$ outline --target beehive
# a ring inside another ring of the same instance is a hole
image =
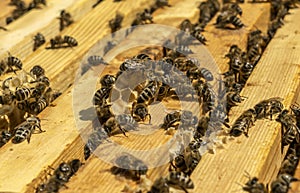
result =
[[[8,26],[8,31],[0,31],[0,37],[1,47],[0,51],[1,59],[7,56],[7,50],[23,60],[25,70],[29,70],[33,66],[39,63],[45,70],[53,87],[63,93],[59,98],[54,101],[53,106],[47,107],[39,116],[42,120],[42,128],[47,132],[34,136],[30,143],[13,144],[9,142],[0,149],[0,192],[32,192],[45,175],[45,171],[49,166],[56,168],[60,162],[78,158],[83,161],[83,142],[76,126],[72,108],[72,90],[76,73],[82,58],[97,41],[110,33],[108,21],[115,17],[116,11],[124,14],[125,18],[122,25],[129,26],[138,12],[150,7],[154,2],[143,0],[136,1],[126,0],[117,3],[112,1],[104,1],[92,10],[94,2],[86,0],[74,1],[48,0],[48,5],[39,10],[32,11]],[[196,187],[188,192],[242,192],[242,188],[235,183],[245,183],[244,170],[266,183],[270,183],[276,176],[285,153],[280,150],[280,125],[274,121],[265,120],[256,122],[249,134],[249,138],[242,136],[227,143],[223,149],[218,149],[216,154],[205,154],[191,177]],[[283,104],[287,107],[295,101],[300,102],[298,98],[300,53],[300,26],[298,20],[300,16],[300,9],[293,9],[285,19],[285,25],[277,31],[250,77],[242,92],[242,96],[247,96],[247,100],[230,111],[230,117],[231,123],[245,110],[253,106],[261,100],[274,96],[284,98]],[[208,25],[203,33],[208,40],[207,48],[214,58],[221,72],[225,72],[228,66],[224,55],[233,43],[243,48],[246,46],[247,35],[250,30],[258,28],[265,32],[267,28],[270,7],[269,3],[261,3],[253,4],[247,2],[241,5],[243,12],[242,20],[247,27],[237,30],[228,30],[216,29],[214,25],[215,17]],[[131,181],[118,179],[108,171],[113,166],[92,155],[84,164],[61,192],[120,192],[126,184],[135,184]],[[185,18],[195,22],[199,14],[197,7],[201,1],[187,0],[170,0],[171,7],[165,7],[154,12],[153,19],[155,23],[177,27]],[[58,34],[75,36],[80,45],[71,49],[46,50],[45,45],[32,53],[32,36],[38,32],[43,33],[48,40]],[[137,136],[126,138],[121,135],[113,136],[113,140],[127,147],[138,148],[142,146],[145,149],[164,144],[164,140],[160,141],[163,130],[145,140]],[[59,24],[57,17],[63,8],[72,13],[75,22],[63,31],[59,33]],[[159,176],[168,174],[168,166],[164,165],[148,171],[149,179],[153,181]],[[1,26],[4,19],[9,13],[8,0],[1,1],[1,7],[4,11],[1,16]],[[108,70],[114,71],[118,66],[111,66]],[[128,36],[134,36],[139,34],[138,30]],[[120,45],[129,43],[124,40]],[[299,192],[299,187],[295,187]]]

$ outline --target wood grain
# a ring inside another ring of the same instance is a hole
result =
[[[114,17],[117,10],[126,15],[125,25],[129,25],[137,12],[149,6],[152,2],[140,1],[138,5],[135,1],[128,0],[115,4],[107,0],[90,12],[85,1],[80,1],[83,5],[76,4],[71,9],[79,11],[73,16],[88,13],[60,34],[75,36],[80,45],[74,49],[54,50],[46,50],[42,47],[32,54],[27,49],[32,45],[27,41],[31,37],[26,37],[24,41],[16,41],[18,46],[14,46],[14,53],[24,57],[25,69],[30,69],[33,65],[38,64],[44,67],[52,83],[52,87],[65,92],[55,103],[57,106],[48,108],[41,113],[42,126],[47,132],[38,135],[34,135],[29,145],[24,143],[17,145],[9,143],[0,149],[0,167],[4,169],[0,170],[0,191],[27,192],[32,192],[35,186],[45,174],[43,170],[50,166],[55,167],[62,161],[67,161],[74,158],[83,158],[83,143],[76,129],[72,107],[72,89],[69,88],[73,81],[80,62],[85,54],[100,38],[109,33],[107,22]],[[241,189],[235,182],[245,183],[242,171],[246,170],[252,175],[256,175],[266,182],[275,176],[279,168],[282,157],[280,153],[280,145],[279,124],[266,120],[257,122],[255,127],[250,130],[250,138],[241,137],[233,141],[229,141],[224,150],[218,150],[216,155],[206,154],[194,172],[192,178],[196,185],[194,192],[230,192]],[[287,17],[286,25],[280,30],[272,42],[255,70],[242,94],[248,98],[242,105],[232,111],[230,117],[232,122],[245,109],[251,107],[259,101],[268,97],[279,96],[285,98],[284,105],[289,105],[292,101],[299,83],[298,75],[299,71],[299,50],[295,49],[299,44],[299,27],[295,23],[299,17],[299,11],[295,10],[292,15]],[[224,56],[233,42],[245,48],[248,30],[257,27],[265,31],[269,4],[259,4],[255,5],[246,3],[242,6],[244,13],[242,21],[246,24],[246,28],[234,31],[214,29],[214,19],[208,26],[204,34],[209,41],[207,47],[214,57],[221,72],[226,71],[227,65]],[[134,186],[134,182],[113,176],[109,171],[111,165],[97,158],[92,156],[71,180],[63,192],[120,192],[126,183]],[[198,16],[198,11],[195,6],[201,3],[189,0],[178,1],[170,1],[172,7],[160,9],[154,13],[154,22],[176,26],[184,19],[188,18],[195,22]],[[149,137],[131,134],[128,139],[121,135],[112,136],[113,141],[131,149],[146,149],[150,147],[156,147],[166,143],[170,137],[164,135],[163,131],[157,131]],[[51,37],[58,33],[57,24],[50,23],[46,27],[33,29],[28,35],[42,29]],[[149,170],[149,177],[152,181],[158,176],[167,174],[167,165]],[[114,73],[121,60],[114,60],[111,67],[107,68],[105,72]],[[153,106],[153,117],[161,118],[156,111],[161,110],[161,106]],[[134,36],[141,33],[137,30],[129,36]],[[120,45],[130,43],[125,40]],[[85,31],[90,31],[89,35],[85,35]],[[86,124],[90,125],[90,120],[87,119]],[[285,50],[285,55],[280,54]],[[86,8],[81,12],[82,7]],[[55,21],[54,17],[51,21]]]

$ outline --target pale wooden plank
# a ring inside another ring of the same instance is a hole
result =
[[[234,182],[244,183],[248,180],[244,176],[244,171],[248,171],[251,175],[256,176],[266,183],[268,183],[276,177],[282,160],[285,155],[281,155],[280,144],[280,125],[274,121],[264,120],[262,121],[257,121],[254,127],[250,129],[249,138],[243,136],[236,139],[232,142],[228,143],[225,150],[220,151],[215,155],[210,155],[204,156],[204,160],[196,169],[192,175],[192,177],[196,184],[195,188],[199,191],[204,192],[243,192],[241,188]],[[236,116],[260,101],[272,97],[280,97],[284,98],[283,104],[288,108],[295,96],[295,93],[299,84],[299,66],[300,62],[298,45],[300,40],[298,31],[300,26],[296,24],[300,14],[300,10],[293,10],[291,15],[286,17],[286,23],[283,28],[278,30],[278,32],[267,48],[261,60],[255,69],[242,93],[243,97],[247,95],[248,99],[238,107],[232,109],[231,116],[232,123]]]
[[[14,159],[18,165],[13,164],[10,166],[16,168],[16,175],[12,178],[5,178],[5,177],[1,181],[0,191],[12,191],[19,192],[27,190],[25,186],[41,173],[42,169],[53,164],[60,154],[72,141],[74,142],[78,135],[73,129],[75,127],[72,116],[72,111],[70,90],[59,100],[68,101],[68,103],[62,102],[59,106],[63,107],[65,111],[62,111],[58,107],[56,111],[50,108],[41,114],[41,118],[45,117],[50,122],[43,121],[48,126],[41,125],[45,130],[49,130],[46,135],[41,134],[44,138],[40,141],[33,142],[29,145],[25,144],[14,145],[10,143],[1,148],[1,160],[6,160],[0,163],[2,168],[11,168],[5,166]],[[111,1],[106,1],[103,5],[99,6],[92,11],[88,13],[84,19],[86,21],[81,21],[69,27],[72,29],[67,29],[66,34],[70,30],[79,36],[78,40],[83,45],[78,47],[82,54],[78,54],[78,50],[73,49],[65,50],[40,50],[41,53],[37,53],[28,58],[29,61],[25,67],[26,71],[34,65],[39,64],[45,68],[47,75],[53,84],[53,88],[59,88],[63,87],[65,91],[73,81],[75,73],[78,67],[74,65],[74,61],[78,60],[87,50],[91,46],[102,36],[108,33],[109,29],[107,25],[109,20],[115,16],[116,9],[122,12],[132,21],[136,13],[146,7],[153,2],[141,1],[133,5],[132,1],[128,1],[116,4]],[[81,28],[88,28],[94,30],[92,36],[87,36],[82,33]],[[83,149],[82,145],[76,149],[71,146],[69,151],[73,156],[77,155],[72,153],[72,149],[78,152]],[[68,70],[73,75],[67,79],[62,73]],[[34,167],[34,169],[26,172],[20,172],[23,168],[27,168]],[[64,156],[71,157],[71,155],[63,153],[60,162]],[[100,19],[101,22],[96,23],[103,14],[107,17]],[[57,124],[65,124],[64,128],[57,127]],[[69,120],[60,119],[62,114]],[[51,142],[60,147],[52,147]],[[27,162],[19,162],[18,159],[29,161]],[[45,149],[49,149],[51,146],[51,151],[44,152]],[[17,183],[13,178],[18,178]],[[13,153],[8,149],[14,149]],[[59,59],[64,59],[61,63]],[[58,77],[56,81],[54,75]],[[60,83],[64,79],[63,85]],[[67,100],[65,95],[69,95]],[[110,10],[111,6],[115,9]],[[86,23],[85,25],[81,26],[82,23]],[[66,129],[70,126],[71,130]],[[51,122],[56,124],[48,124]],[[74,68],[71,71],[70,67]],[[64,131],[64,134],[59,133]],[[37,148],[34,152],[31,151]],[[59,141],[63,143],[56,143]],[[76,144],[79,145],[78,140]],[[63,61],[68,58],[67,61]],[[59,51],[62,53],[58,54]],[[59,70],[59,68],[64,68]]]

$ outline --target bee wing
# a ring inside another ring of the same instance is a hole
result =
[[[15,127],[14,129],[17,130],[22,127],[27,127],[31,125],[28,125],[26,121],[25,121]]]
[[[273,100],[283,101],[284,99],[280,97],[271,97],[273,98],[269,98],[268,101]]]

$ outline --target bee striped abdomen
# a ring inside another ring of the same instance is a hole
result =
[[[23,65],[21,61],[21,60],[16,57],[12,56],[9,56],[7,59],[7,65],[11,67],[15,66],[17,68],[20,70],[21,70]]]
[[[16,93],[15,91],[15,97],[17,101],[21,101],[26,100],[31,97],[32,94],[34,89],[30,88],[27,88],[26,87],[22,88],[17,89]]]
[[[188,175],[187,175],[182,172],[179,172],[173,171],[171,172],[170,172],[168,177],[167,178],[168,183],[173,185],[177,185],[184,188],[190,189],[194,188],[194,184]]]
[[[64,43],[68,44],[68,46],[73,47],[78,45],[78,43],[76,39],[70,36],[64,36]]]
[[[24,141],[24,140],[28,138],[31,133],[30,127],[29,127],[25,125],[23,126],[18,128],[15,133],[15,137],[14,139],[16,143],[20,143]]]

